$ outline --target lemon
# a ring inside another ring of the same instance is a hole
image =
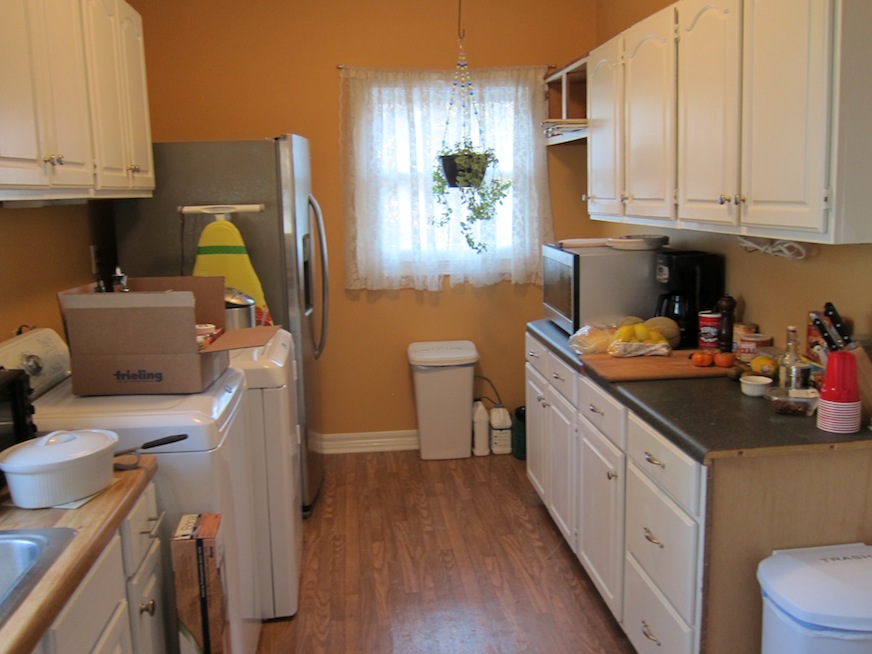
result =
[[[751,360],[749,364],[752,371],[765,375],[770,375],[774,374],[777,368],[777,363],[775,359],[765,355],[758,355]]]
[[[648,340],[650,336],[650,331],[648,327],[643,323],[638,323],[633,325],[635,333],[635,338],[639,341],[643,342]]]
[[[633,325],[625,325],[618,328],[616,332],[616,336],[617,340],[627,342],[633,342],[637,340],[635,326]]]
[[[617,323],[617,327],[621,327],[627,325],[632,325],[643,322],[642,318],[635,316],[627,316],[622,319]]]

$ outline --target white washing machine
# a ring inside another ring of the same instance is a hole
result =
[[[68,379],[69,353],[66,345],[53,330],[37,329],[0,343],[0,367],[27,369],[34,389],[35,424],[41,432],[65,429],[101,428],[116,432],[119,437],[118,449],[136,447],[146,442],[171,435],[186,434],[187,439],[147,450],[159,461],[155,483],[160,507],[166,513],[160,535],[167,545],[181,514],[210,512],[221,513],[225,542],[227,613],[233,654],[255,654],[261,627],[261,609],[256,585],[255,540],[255,504],[246,430],[245,375],[239,370],[230,368],[201,394],[188,395],[74,396]],[[168,593],[166,614],[173,627],[168,633],[171,647],[176,643],[175,608],[172,593]],[[169,546],[164,548],[165,571],[170,571]],[[171,576],[167,575],[166,589],[173,589]]]
[[[296,373],[293,337],[288,331],[280,330],[265,346],[232,351],[230,365],[243,371],[247,382],[246,411],[249,426],[247,440],[252,467],[255,501],[258,509],[255,513],[256,551],[258,582],[263,619],[288,618],[296,613],[298,607],[302,551],[302,490],[300,445],[301,439],[296,402]]]

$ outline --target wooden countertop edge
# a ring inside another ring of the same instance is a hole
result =
[[[710,465],[712,461],[719,459],[743,457],[748,458],[771,456],[780,456],[797,453],[818,454],[829,451],[844,450],[867,450],[872,448],[872,441],[845,441],[839,442],[790,445],[755,448],[747,448],[732,450],[723,450],[711,451],[706,454],[703,463],[705,465]]]
[[[0,650],[5,654],[29,654],[38,644],[44,633],[52,624],[119,527],[121,523],[156,472],[157,466],[154,456],[145,455],[140,458],[140,467],[134,470],[113,473],[118,481],[78,509],[51,509],[29,510],[6,507],[0,508],[0,529],[35,529],[55,527],[70,527],[77,531],[76,535],[61,555],[34,588],[25,601],[0,629]]]

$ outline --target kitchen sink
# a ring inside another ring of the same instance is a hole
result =
[[[0,530],[0,627],[14,613],[44,574],[72,540],[76,533],[72,528],[58,528],[23,530]]]

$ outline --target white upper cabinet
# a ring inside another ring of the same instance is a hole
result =
[[[678,26],[678,218],[712,222],[736,223],[740,195],[739,161],[741,90],[741,0],[684,0],[680,3]]]
[[[670,219],[674,217],[675,164],[675,8],[670,6],[652,15],[624,32],[625,67],[624,110],[626,215],[633,216]]]
[[[4,109],[0,127],[0,200],[60,199],[98,197],[142,197],[150,195],[154,185],[141,18],[124,0],[8,0],[0,4],[0,105]]]
[[[89,79],[91,83],[92,123],[97,162],[96,190],[154,188],[148,113],[144,54],[141,19],[126,3],[115,0],[84,0],[84,16],[86,45],[89,55]]]
[[[680,0],[677,5],[676,107],[674,151],[669,151],[668,103],[661,106],[636,91],[637,81],[646,90],[662,87],[663,73],[655,67],[654,47],[642,74],[633,75],[631,35],[640,29],[647,34],[649,18],[624,32],[625,82],[615,99],[624,103],[625,179],[622,189],[626,206],[623,217],[595,203],[597,169],[589,169],[589,213],[595,218],[651,225],[832,244],[872,242],[872,222],[865,218],[865,189],[872,174],[872,79],[865,64],[871,54],[868,27],[872,22],[872,4],[866,0]],[[656,209],[666,175],[674,172],[675,221]],[[597,122],[590,122],[589,148],[612,136]],[[594,163],[601,155],[589,151],[589,160]],[[642,137],[642,147],[635,147],[632,139]],[[656,148],[664,149],[655,166]],[[663,179],[656,177],[657,165]]]
[[[623,176],[623,36],[617,36],[591,52],[588,59],[587,71],[588,157],[588,212],[602,216],[623,216],[624,211]]]
[[[820,0],[746,0],[743,45],[743,74],[741,224],[807,230],[811,233],[824,233],[827,227],[829,108],[828,89],[832,89],[831,78],[833,22],[833,3]]]
[[[0,197],[11,197],[12,189],[43,188],[62,195],[69,188],[87,189],[92,183],[93,159],[90,138],[88,98],[85,83],[85,58],[78,0],[11,0],[3,3],[0,24],[0,103],[4,109],[0,126]]]
[[[588,211],[593,216],[609,220],[623,220],[624,216],[670,220],[674,216],[675,160],[675,80],[674,7],[670,6],[649,17],[591,52],[588,59]]]

